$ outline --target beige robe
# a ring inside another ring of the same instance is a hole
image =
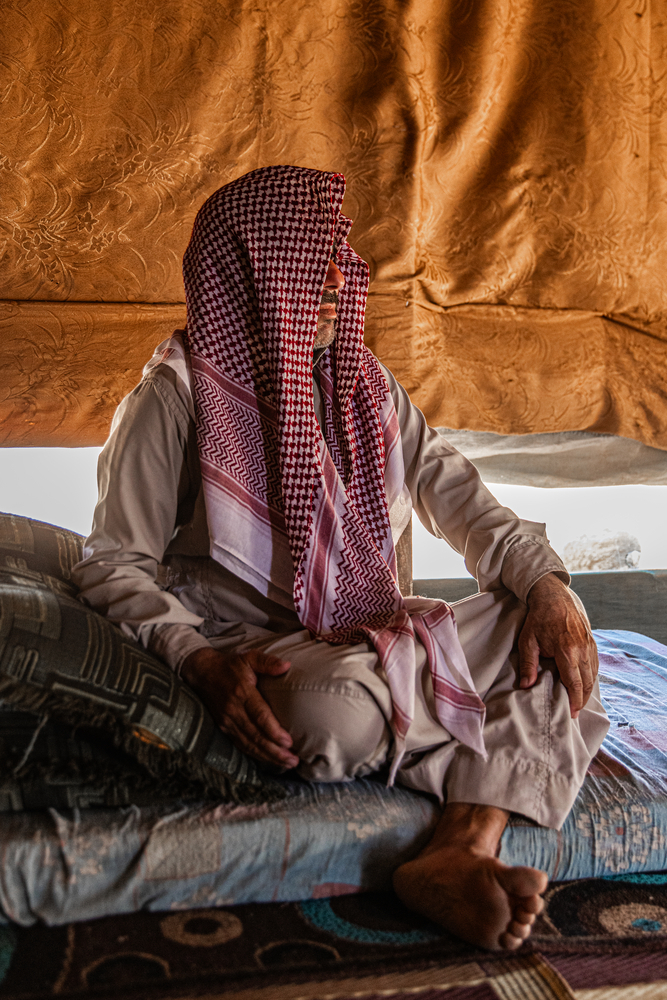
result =
[[[229,651],[255,647],[280,655],[293,664],[284,678],[262,678],[260,688],[282,724],[291,732],[303,775],[314,780],[347,780],[383,767],[390,752],[391,699],[372,648],[365,644],[341,647],[314,641],[299,625],[291,595],[258,580],[256,588],[211,559],[194,424],[188,412],[188,394],[174,372],[162,365],[145,378],[118,408],[98,469],[99,497],[92,531],[74,576],[82,598],[178,670],[189,652],[210,644]],[[430,427],[404,391],[385,368],[399,420],[406,477],[405,509],[391,512],[396,536],[408,522],[412,505],[427,528],[461,552],[482,593],[453,605],[460,637],[476,687],[488,707],[485,728],[486,760],[461,745],[438,723],[424,651],[418,643],[416,713],[408,734],[407,752],[396,779],[401,783],[455,801],[482,802],[522,813],[545,825],[560,827],[608,726],[596,691],[576,722],[570,720],[566,693],[547,661],[534,688],[524,692],[516,686],[516,641],[526,613],[525,599],[532,585],[549,571],[569,580],[565,566],[548,544],[544,525],[522,520],[494,499],[471,464]],[[314,379],[315,409],[321,417],[319,390]]]

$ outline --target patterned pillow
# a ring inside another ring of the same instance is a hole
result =
[[[213,796],[223,801],[263,802],[282,795],[278,784],[261,776],[254,762],[236,749],[218,727],[198,697],[169,668],[123,634],[106,619],[77,601],[69,570],[81,556],[81,537],[69,531],[14,515],[0,514],[0,700],[5,710],[0,713],[0,735],[6,747],[0,763],[0,791],[9,807],[28,793],[11,792],[12,783],[58,782],[58,767],[62,781],[106,787],[113,804],[122,804],[117,793],[122,785],[121,800],[144,801],[149,788],[161,798]],[[62,727],[77,738],[71,754]],[[29,716],[36,720],[33,735],[25,742]],[[49,757],[48,740],[61,751]],[[12,716],[24,712],[22,724]]]
[[[99,729],[87,730],[84,726],[77,729],[46,716],[18,710],[8,705],[0,705],[0,814],[36,809],[104,808],[134,804],[140,806],[157,805],[169,800],[200,800],[204,797],[199,784],[177,777],[170,785],[163,779],[159,782],[133,757],[114,746],[112,739]]]
[[[44,573],[61,581],[67,582],[71,581],[71,569],[82,557],[83,537],[75,532],[26,517],[12,514],[0,513],[0,568],[14,570],[28,570],[39,573]],[[70,583],[72,595],[76,593]]]

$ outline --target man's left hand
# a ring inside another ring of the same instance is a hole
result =
[[[537,679],[540,656],[554,659],[562,682],[567,689],[572,717],[576,719],[590,696],[598,670],[597,650],[584,607],[575,593],[553,574],[547,574],[534,584],[527,597],[528,613],[518,642],[521,688],[531,687]]]

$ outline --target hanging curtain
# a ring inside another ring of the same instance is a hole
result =
[[[373,268],[366,329],[368,344],[402,381],[434,425],[507,434],[581,430],[606,431],[667,450],[667,24],[663,4],[647,0],[463,0],[244,0],[11,0],[2,7],[0,90],[3,96],[0,136],[0,444],[89,445],[104,441],[114,406],[136,381],[155,344],[184,322],[181,260],[197,208],[215,188],[260,165],[289,163],[345,172],[348,183],[344,212],[355,220],[350,242]]]

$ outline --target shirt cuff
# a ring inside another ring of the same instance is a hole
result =
[[[212,646],[208,640],[193,627],[180,623],[162,624],[151,626],[150,635],[141,637],[143,643],[149,651],[164,661],[179,675],[183,663],[189,654],[198,649]]]
[[[570,575],[561,559],[545,539],[533,536],[524,536],[516,539],[505,556],[502,569],[502,584],[515,594],[522,602],[526,603],[528,594],[533,585],[544,576],[553,572],[568,586],[570,582]]]

